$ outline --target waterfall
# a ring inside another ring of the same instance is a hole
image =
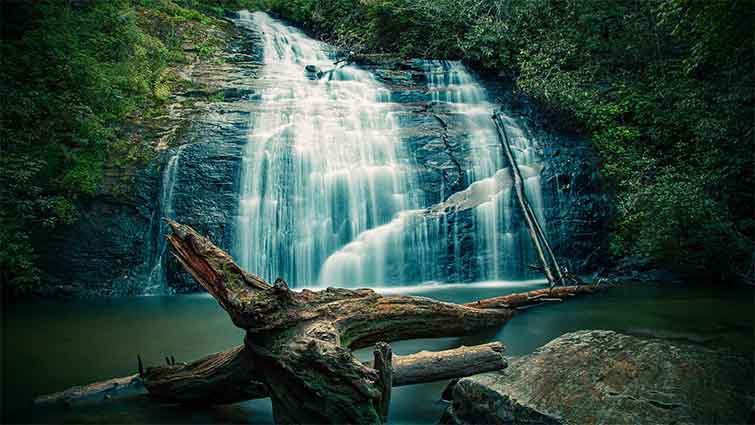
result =
[[[527,276],[525,264],[530,257],[530,250],[525,229],[515,213],[509,171],[504,168],[496,129],[491,117],[496,106],[490,103],[484,90],[461,63],[449,61],[429,61],[426,65],[427,80],[433,103],[438,103],[450,106],[455,113],[464,115],[467,119],[467,128],[472,156],[472,166],[468,173],[468,181],[473,182],[463,195],[457,195],[458,200],[470,194],[477,200],[465,208],[474,208],[475,220],[475,245],[479,266],[479,278],[485,280],[510,279],[520,279]],[[511,117],[505,115],[504,124],[519,167],[525,180],[525,190],[539,221],[544,224],[543,205],[539,173],[542,167],[536,154],[534,143],[519,123]]]
[[[186,145],[183,145],[178,148],[173,156],[171,156],[163,170],[161,184],[159,202],[159,212],[157,218],[157,238],[152,252],[153,254],[147,284],[144,290],[144,295],[157,295],[169,293],[166,283],[166,278],[164,269],[165,261],[165,255],[167,248],[167,242],[164,236],[169,233],[169,228],[162,218],[175,218],[173,208],[173,196],[181,155]]]
[[[294,286],[312,285],[318,282],[322,266],[330,255],[366,231],[389,223],[399,211],[419,207],[409,166],[409,156],[400,145],[389,104],[382,102],[387,93],[369,72],[350,66],[338,68],[318,79],[314,73],[334,69],[333,61],[326,45],[305,36],[301,31],[285,25],[261,13],[243,13],[240,18],[241,25],[252,25],[263,35],[265,68],[259,82],[260,100],[252,115],[253,122],[243,160],[239,214],[236,225],[235,256],[243,266],[269,280],[281,276]]]
[[[260,32],[264,45],[264,67],[258,85],[242,167],[239,212],[236,223],[234,255],[242,266],[270,281],[280,276],[294,286],[332,285],[343,286],[374,286],[448,280],[450,276],[462,276],[463,258],[474,255],[479,279],[514,279],[528,276],[524,264],[530,256],[525,231],[511,202],[511,178],[503,163],[491,114],[496,106],[489,102],[487,93],[460,62],[428,61],[425,70],[429,96],[433,104],[460,118],[468,141],[471,167],[465,172],[469,187],[435,206],[427,205],[419,189],[413,156],[401,143],[389,93],[369,72],[353,66],[335,67],[329,47],[262,13],[241,13],[239,23]],[[530,138],[514,118],[507,118],[506,125],[536,213],[542,219],[542,199],[539,183],[540,164]],[[461,213],[468,210],[473,224],[459,222]]]

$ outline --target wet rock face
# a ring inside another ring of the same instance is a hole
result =
[[[132,172],[126,195],[115,197],[104,193],[82,206],[82,219],[44,244],[46,251],[41,253],[46,271],[64,285],[73,284],[85,294],[102,295],[135,295],[143,293],[162,236],[159,225],[161,188],[164,169],[180,147],[181,153],[176,172],[171,211],[175,219],[193,227],[227,250],[232,249],[243,151],[251,122],[249,111],[260,98],[255,86],[255,76],[262,64],[259,35],[246,30],[233,40],[224,64],[195,69],[193,78],[209,83],[215,92],[192,90],[182,94],[187,98],[205,99],[209,94],[222,95],[222,100],[204,105],[181,137],[144,169]],[[595,156],[586,140],[555,134],[545,129],[535,107],[525,99],[514,100],[505,81],[482,78],[478,81],[488,89],[490,100],[499,98],[524,125],[529,135],[537,140],[538,153],[545,164],[541,176],[547,231],[558,256],[573,259],[572,267],[580,273],[598,268],[605,253],[606,226],[610,217],[609,200],[602,189]],[[469,185],[467,171],[473,167],[468,117],[443,104],[433,103],[427,80],[424,60],[387,60],[359,63],[387,88],[403,147],[412,154],[419,195],[427,206],[438,204]],[[481,263],[489,260],[489,252],[476,252],[474,211],[468,210],[449,215],[442,225],[447,240],[439,244],[437,261],[445,281],[472,281],[480,279]],[[163,263],[169,292],[186,292],[201,290],[168,253]],[[441,116],[445,126],[436,119]]]
[[[149,244],[153,200],[159,185],[160,164],[154,163],[139,171],[131,170],[131,175],[106,176],[106,180],[114,180],[119,185],[131,185],[132,191],[127,194],[114,195],[103,193],[78,205],[80,216],[75,224],[52,233],[38,236],[42,242],[37,244],[41,268],[47,275],[52,288],[43,295],[71,295],[84,296],[135,295],[141,293],[143,283],[141,269],[149,254],[144,248],[145,242]]]
[[[612,200],[599,173],[599,161],[588,140],[570,136],[558,136],[540,129],[540,140],[542,140],[542,154],[545,165],[541,175],[547,230],[556,253],[567,260],[570,270],[580,273],[591,272],[604,266],[607,250],[607,233],[613,214]]]
[[[173,197],[172,206],[176,221],[187,224],[208,237],[215,243],[225,249],[230,249],[233,242],[233,228],[238,202],[237,196],[242,153],[245,144],[248,124],[248,114],[237,111],[225,110],[222,122],[215,113],[205,114],[200,124],[190,132],[190,139],[181,154]],[[172,256],[167,255],[166,281],[173,292],[191,292],[199,289],[197,285]]]
[[[477,375],[459,380],[452,390],[452,402],[440,422],[448,424],[591,424],[700,423],[713,424],[746,423],[752,410],[753,378],[752,361],[738,355],[695,346],[678,344],[663,340],[634,337],[610,331],[580,331],[561,336],[542,347],[533,354],[512,360],[505,371]]]
[[[478,76],[478,82],[487,90],[489,101],[499,100],[508,114],[518,119],[529,137],[535,141],[537,152],[544,165],[541,175],[541,180],[546,230],[557,256],[562,257],[562,264],[579,273],[592,272],[604,266],[607,250],[607,231],[612,215],[612,203],[599,173],[599,161],[588,139],[556,132],[546,127],[547,119],[527,97],[513,96],[510,81],[490,76]],[[360,65],[372,71],[375,76],[390,92],[390,101],[397,103],[395,111],[402,142],[415,158],[415,172],[427,206],[444,201],[452,194],[467,187],[471,182],[466,180],[466,171],[472,167],[467,118],[445,105],[432,103],[427,84],[425,60],[401,60],[377,55],[372,57],[361,58]],[[459,251],[464,258],[454,258],[453,252],[440,260],[450,272],[446,280],[475,280],[480,277],[479,268],[488,253],[474,251],[474,243],[469,243],[469,249]],[[469,241],[475,236],[474,218],[469,214],[461,215],[455,229],[448,228],[447,234]],[[447,123],[447,130],[434,118],[439,115]],[[458,272],[458,264],[463,264],[464,272]],[[448,144],[441,142],[445,131]]]
[[[163,176],[171,158],[180,150],[172,199],[171,216],[207,235],[217,244],[228,250],[232,245],[232,230],[238,202],[237,196],[241,158],[249,121],[249,113],[236,106],[241,100],[254,100],[256,91],[246,83],[253,81],[261,62],[261,56],[254,34],[239,31],[233,38],[224,64],[204,64],[193,69],[190,78],[205,88],[191,89],[179,95],[185,99],[196,99],[196,112],[190,125],[177,129],[183,134],[170,143],[175,146],[163,151],[142,169],[114,170],[106,173],[103,186],[95,197],[78,206],[82,216],[76,223],[51,235],[41,235],[40,256],[44,271],[49,275],[52,284],[64,291],[48,291],[52,295],[63,292],[67,295],[90,296],[139,295],[144,293],[162,235],[160,229]],[[169,292],[188,292],[200,289],[169,255],[164,255],[166,280]],[[208,103],[207,98],[216,94],[222,94],[222,100]]]
[[[194,124],[181,140],[181,155],[178,167],[172,202],[173,217],[180,223],[187,224],[208,237],[218,246],[230,252],[234,242],[234,226],[237,213],[241,163],[251,121],[248,107],[259,99],[259,94],[254,85],[257,73],[262,65],[262,54],[258,40],[259,35],[247,30],[240,30],[231,44],[227,64],[207,69],[205,77],[211,81],[210,85],[223,95],[223,100],[209,104],[205,110],[195,118]],[[170,292],[181,293],[198,291],[202,289],[168,252],[166,256],[165,278]]]

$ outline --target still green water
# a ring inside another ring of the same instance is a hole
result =
[[[125,402],[108,401],[89,407],[78,407],[68,410],[31,408],[31,400],[36,396],[95,381],[135,373],[137,369],[136,355],[141,354],[146,366],[164,364],[164,357],[172,355],[179,361],[189,361],[241,343],[244,333],[233,326],[224,311],[208,295],[190,295],[89,300],[29,302],[5,306],[3,319],[2,378],[3,422],[68,423],[272,423],[271,403],[267,399],[222,406],[190,407],[156,403],[141,397]],[[407,354],[421,350],[437,350],[498,340],[505,344],[508,356],[526,354],[563,333],[584,329],[609,329],[633,334],[663,337],[753,354],[753,290],[745,287],[686,286],[665,284],[638,284],[613,288],[600,294],[527,310],[499,329],[464,337],[414,340],[393,343],[394,353]],[[446,381],[393,389],[390,423],[436,423],[446,405],[438,400]],[[402,288],[397,291],[446,301],[461,302],[539,288],[537,283],[490,283]],[[370,350],[362,350],[357,356],[367,360]]]

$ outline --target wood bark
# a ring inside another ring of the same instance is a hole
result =
[[[393,359],[392,350],[389,344],[379,342],[376,346],[373,354],[374,358],[372,367],[378,372],[378,378],[377,383],[381,393],[380,399],[375,407],[380,416],[382,421],[386,422],[387,420],[391,397],[391,392],[393,384]]]
[[[148,368],[143,377],[144,385],[152,396],[160,400],[196,404],[216,404],[231,403],[246,400],[267,397],[267,390],[251,366],[248,350],[242,345],[217,353],[187,364],[178,364],[165,367],[158,367]]]
[[[428,298],[405,296],[384,296],[367,289],[328,288],[322,291],[291,291],[283,280],[279,279],[272,285],[237,266],[231,257],[189,227],[167,220],[174,233],[167,237],[177,259],[229,314],[234,324],[246,330],[245,344],[252,366],[265,384],[272,401],[274,417],[277,423],[381,423],[383,414],[379,410],[384,392],[378,372],[356,360],[349,350],[384,342],[415,338],[464,335],[477,330],[501,325],[511,318],[516,310],[498,304],[460,305],[436,301]]]
[[[493,118],[497,127],[499,139],[502,149],[509,163],[514,183],[514,190],[529,234],[536,252],[538,258],[542,264],[545,275],[551,286],[555,285],[556,277],[553,272],[550,264],[546,259],[542,245],[534,223],[537,219],[530,214],[531,209],[528,208],[528,202],[524,191],[523,180],[512,151],[502,123],[498,115],[494,114]]]
[[[564,299],[573,297],[578,295],[591,294],[600,290],[600,287],[592,285],[575,285],[573,286],[561,286],[553,288],[548,288],[521,293],[513,294],[481,300],[465,304],[467,306],[483,309],[491,309],[504,308],[513,309],[520,308],[539,303],[544,299],[551,298],[557,298]]]
[[[150,367],[142,377],[138,374],[71,388],[64,391],[36,398],[35,404],[70,404],[78,401],[100,399],[107,395],[115,395],[128,388],[143,388],[160,401],[195,405],[231,403],[269,397],[268,390],[248,361],[241,361],[246,355],[246,348],[242,345],[217,353],[191,363],[177,363],[173,366]],[[395,387],[468,376],[475,374],[503,369],[507,366],[503,354],[504,349],[500,341],[471,347],[462,347],[436,352],[422,352],[406,356],[392,355],[391,361],[393,370],[391,386]],[[364,365],[378,370],[374,363]]]
[[[90,400],[101,400],[108,396],[116,395],[128,390],[142,388],[142,380],[138,373],[128,376],[116,378],[84,385],[72,387],[63,391],[38,397],[34,401],[34,405],[48,405],[57,404],[69,407],[75,403]]]
[[[462,347],[455,349],[438,352],[430,352],[424,351],[410,355],[393,357],[394,377],[393,386],[400,386],[464,377],[485,372],[506,368],[506,361],[503,356],[504,346],[500,343],[496,342],[469,347]]]

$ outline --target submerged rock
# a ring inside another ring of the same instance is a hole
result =
[[[634,337],[610,331],[593,330],[569,333],[550,342],[534,353],[511,361],[505,371],[477,375],[459,380],[452,389],[452,402],[440,422],[448,424],[571,424],[746,423],[751,413],[753,398],[753,376],[752,361],[736,354],[656,339]]]

